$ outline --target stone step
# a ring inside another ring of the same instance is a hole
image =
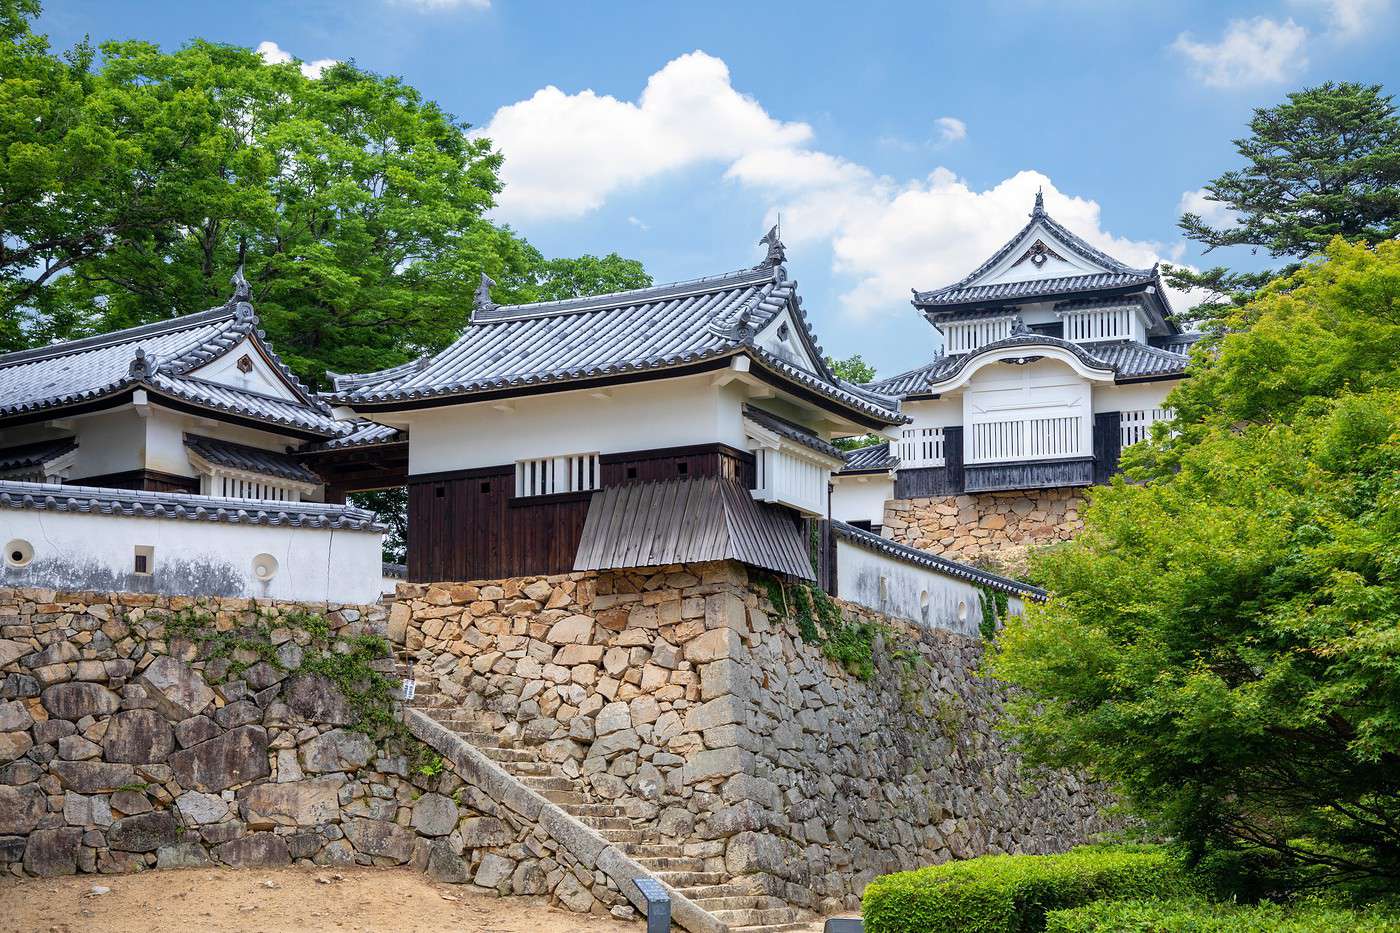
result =
[[[703,872],[705,868],[705,862],[704,858],[688,857],[676,857],[641,855],[633,857],[635,861],[643,867],[654,873],[669,872]]]
[[[589,805],[587,802],[588,798],[581,792],[575,790],[555,789],[546,789],[542,790],[536,789],[539,794],[549,801],[562,806],[569,805]]]
[[[708,911],[788,909],[788,905],[782,899],[767,895],[744,894],[740,895],[708,895],[714,888],[697,888],[694,896],[687,895],[696,905]]]
[[[571,815],[582,820],[590,825],[594,825],[591,819],[615,819],[620,821],[608,825],[617,828],[629,828],[635,824],[631,819],[623,819],[620,808],[613,804],[585,803],[577,803],[563,806],[564,810]],[[600,825],[595,828],[608,828]]]
[[[678,890],[692,887],[718,885],[722,882],[725,876],[720,872],[698,871],[659,871],[654,873],[661,881],[670,887]]]
[[[813,924],[802,922],[791,922],[793,923],[765,924],[749,926],[728,927],[729,933],[787,933],[787,931],[810,931],[814,929]]]
[[[775,909],[723,909],[710,911],[712,916],[729,926],[731,930],[745,927],[797,923],[798,913],[791,908],[783,907]]]
[[[630,848],[646,844],[646,833],[641,830],[629,829],[602,829],[598,830],[609,842],[622,847],[625,852]]]
[[[512,766],[519,765],[550,767],[547,763],[540,762],[536,753],[531,750],[506,747],[477,747],[488,757],[498,762]]]
[[[749,887],[743,885],[727,884],[719,884],[677,888],[678,893],[685,895],[688,899],[695,900],[708,897],[720,898],[737,897],[757,897],[764,896],[757,893]]]
[[[571,791],[576,789],[576,782],[567,777],[560,775],[521,775],[520,780],[532,789],[542,792],[547,790],[556,791]]]
[[[669,844],[646,842],[639,841],[620,844],[622,851],[626,854],[637,857],[686,858],[684,846],[676,844]]]

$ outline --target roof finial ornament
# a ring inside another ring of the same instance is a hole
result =
[[[474,311],[487,311],[498,307],[492,300],[490,289],[497,283],[483,271],[480,277],[480,281],[474,295]]]
[[[785,248],[780,238],[780,226],[781,220],[779,215],[778,220],[760,240],[758,245],[765,245],[769,248],[762,264],[770,266],[777,266],[785,263],[787,257]]]
[[[1032,217],[1043,216],[1045,212],[1042,187],[1038,187],[1035,197]]]
[[[148,378],[154,375],[158,367],[158,359],[153,355],[148,355],[143,348],[137,347],[134,356],[129,365],[129,376],[137,378]]]
[[[1012,315],[1009,336],[1014,337],[1028,335],[1032,333],[1019,314]]]

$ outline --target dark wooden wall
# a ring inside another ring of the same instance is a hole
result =
[[[200,483],[198,478],[186,477],[145,469],[138,469],[124,472],[69,479],[66,484],[123,489],[163,492],[199,493]]]
[[[1121,412],[1105,412],[1094,415],[1093,451],[1095,462],[1093,479],[1095,484],[1106,484],[1117,471],[1121,454]]]
[[[944,449],[945,465],[941,467],[929,467],[897,470],[894,491],[895,499],[950,496],[960,494],[964,492],[963,439],[963,427],[944,427]]]
[[[967,492],[982,492],[1091,485],[1094,473],[1094,462],[1091,457],[1075,460],[1058,460],[1023,463],[1007,463],[972,466],[966,467],[964,487]]]
[[[415,582],[456,581],[572,571],[592,493],[568,493],[546,496],[514,497],[514,465],[503,465],[472,470],[408,477],[409,501],[408,579]],[[723,476],[752,486],[753,455],[720,444],[701,447],[673,448],[599,457],[603,487],[689,476]]]

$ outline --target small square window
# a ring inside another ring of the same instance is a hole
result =
[[[137,575],[152,575],[154,567],[154,548],[150,546],[135,546],[134,553],[133,573]]]
[[[638,468],[635,466],[628,466],[626,469],[626,478],[630,480],[638,478]]]
[[[480,493],[485,494],[489,494],[491,491],[491,483],[488,481],[480,483],[479,489]]]
[[[435,485],[434,494],[436,498],[445,498],[446,490],[445,486],[440,485],[436,486]]]
[[[679,462],[677,465],[677,471],[678,475],[684,476],[688,475],[688,468],[689,464],[686,462]]]

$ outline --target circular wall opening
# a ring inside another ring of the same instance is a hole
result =
[[[260,581],[269,581],[275,577],[279,568],[279,562],[270,554],[263,553],[253,557],[252,570],[254,578]]]
[[[6,544],[4,550],[4,561],[7,566],[18,568],[22,568],[28,565],[33,559],[33,548],[29,542],[21,539],[13,539]]]

